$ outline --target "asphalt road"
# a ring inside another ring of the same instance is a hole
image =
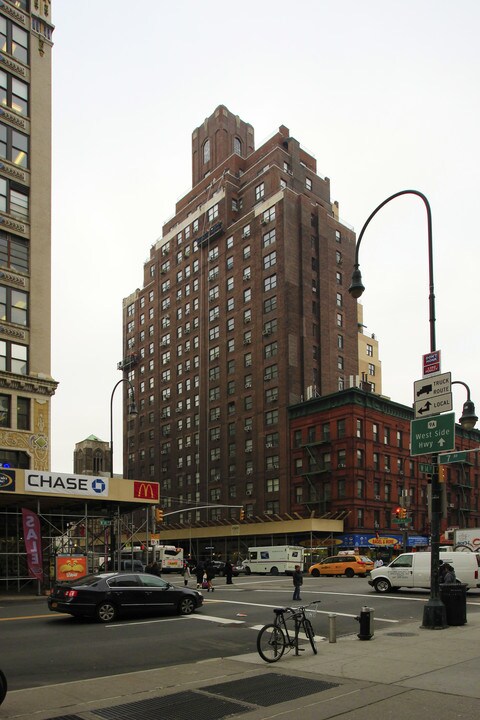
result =
[[[227,586],[223,578],[215,579],[215,593],[204,592],[205,605],[190,617],[166,616],[155,618],[131,618],[104,625],[88,620],[81,620],[50,612],[44,599],[10,601],[0,604],[1,666],[8,677],[10,690],[130,672],[255,652],[258,628],[273,619],[272,608],[292,604],[292,578],[251,576],[235,578],[233,585]],[[381,596],[372,590],[364,578],[305,578],[302,593],[303,603],[322,600],[314,624],[317,635],[329,638],[329,614],[336,614],[337,636],[358,633],[360,624],[354,619],[364,605],[374,608],[376,628],[388,626],[400,632],[402,623],[418,620],[421,625],[424,605],[429,596],[428,591],[405,591]],[[467,613],[480,611],[480,591],[469,591],[467,598]],[[170,579],[174,584],[182,584],[182,578],[173,575]]]

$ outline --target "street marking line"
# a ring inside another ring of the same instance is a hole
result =
[[[0,622],[5,622],[19,620],[26,620],[42,618],[48,618],[55,619],[53,618],[59,619],[62,615],[44,614],[46,615],[41,615],[25,616],[20,616],[5,618],[0,618]]]
[[[210,621],[215,622],[218,624],[226,624],[230,625],[233,624],[244,625],[247,623],[242,620],[237,620],[212,616],[200,615],[192,614],[188,616],[187,615],[188,619],[193,619]]]

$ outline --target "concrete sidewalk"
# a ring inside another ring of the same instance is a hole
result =
[[[212,720],[240,716],[246,720],[261,720],[275,717],[284,720],[312,719],[369,720],[374,717],[415,720],[447,720],[480,717],[480,613],[470,611],[467,625],[439,630],[424,630],[420,628],[421,619],[396,630],[389,628],[377,630],[371,641],[360,641],[356,635],[339,638],[336,643],[322,642],[318,644],[318,655],[314,656],[309,647],[298,657],[290,653],[274,664],[265,664],[256,653],[160,669],[10,692],[0,710],[1,719],[27,719],[98,720],[102,718],[142,720]]]

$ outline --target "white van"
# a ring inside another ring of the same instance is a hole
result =
[[[248,548],[248,559],[244,560],[242,564],[244,570],[247,575],[254,573],[277,575],[280,573],[293,574],[296,565],[299,565],[303,571],[304,551],[303,547],[289,546],[266,546],[264,547],[252,547]]]
[[[408,587],[429,588],[431,583],[431,552],[419,552],[417,553],[405,553],[400,555],[386,567],[376,568],[370,572],[369,584],[374,587],[377,592],[382,593],[397,590],[402,587]],[[479,588],[480,554],[449,551],[439,553],[439,559],[450,564],[454,569],[457,579],[471,588]]]

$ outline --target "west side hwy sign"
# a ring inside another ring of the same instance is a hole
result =
[[[411,456],[443,452],[447,452],[455,449],[455,412],[435,416],[417,419],[411,421]]]
[[[415,418],[421,418],[453,410],[451,387],[451,372],[441,374],[433,376],[414,382],[414,402]]]

